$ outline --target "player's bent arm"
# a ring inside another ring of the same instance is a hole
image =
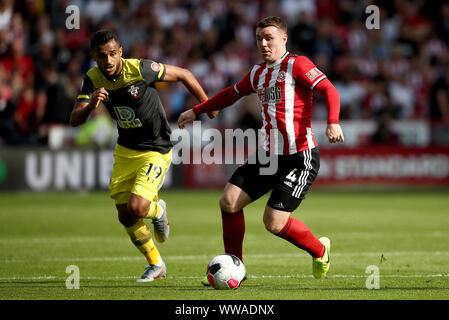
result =
[[[224,108],[233,104],[243,97],[251,94],[255,92],[252,86],[250,78],[251,71],[249,71],[242,80],[237,83],[233,86],[230,86],[224,89],[206,101],[196,106],[192,109],[196,116],[205,112],[223,109]]]
[[[236,85],[227,87],[206,101],[181,114],[178,120],[178,126],[182,129],[186,124],[195,120],[196,116],[203,113],[217,112],[222,109],[231,105],[238,101],[239,99],[252,93],[254,93],[250,80],[250,72],[248,72],[246,76],[239,82]]]
[[[205,92],[200,84],[196,78],[190,70],[183,68],[175,66],[169,65],[165,65],[166,69],[166,73],[163,81],[171,82],[178,81],[182,81],[186,88],[198,99],[200,103],[206,101],[208,98]],[[216,117],[219,111],[212,111],[207,113],[209,118],[212,119]]]
[[[328,118],[327,123],[339,123],[340,101],[340,95],[336,89],[328,79],[324,79],[318,83],[315,88],[315,91],[319,93],[325,100],[326,106],[328,113]]]
[[[70,118],[70,123],[72,127],[78,126],[84,123],[88,120],[90,115],[94,109],[96,109],[103,100],[105,100],[108,95],[108,93],[104,87],[98,89],[92,93],[92,97],[90,102],[77,102],[74,107],[71,113]]]
[[[315,89],[325,100],[328,113],[328,118],[327,122],[326,135],[330,143],[340,142],[344,142],[344,137],[343,132],[339,124],[340,100],[340,95],[336,89],[328,79],[324,79],[316,85]]]
[[[182,81],[186,88],[200,101],[198,102],[203,102],[207,100],[207,96],[203,89],[196,78],[190,70],[183,68],[175,66],[169,65],[165,65],[166,69],[166,73],[164,77],[163,81],[169,82],[173,82]]]
[[[74,108],[71,113],[70,118],[70,125],[74,127],[78,126],[86,122],[88,119],[90,115],[95,108],[95,107],[96,106],[89,102],[77,102],[74,107]]]
[[[197,115],[208,112],[217,112],[222,109],[226,107],[231,105],[240,99],[243,96],[236,92],[233,86],[230,86],[215,95],[206,101],[182,113],[178,119],[178,127],[183,129],[187,123],[194,121]]]

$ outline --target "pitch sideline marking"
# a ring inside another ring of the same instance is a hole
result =
[[[20,277],[14,276],[12,277],[0,277],[0,281],[22,281],[45,280],[65,280],[65,277],[53,276]],[[380,275],[381,278],[436,278],[449,277],[449,274],[414,274],[410,275]],[[251,275],[247,278],[254,279],[279,279],[302,278],[314,278],[310,275],[296,274],[298,275]],[[88,280],[116,280],[137,279],[137,276],[123,276],[109,277],[87,276],[83,276],[79,279]],[[328,278],[366,278],[366,275],[353,275],[338,274],[334,275],[327,275]],[[167,276],[167,279],[202,279],[202,276]]]
[[[126,256],[122,257],[78,257],[56,258],[49,258],[28,260],[24,259],[5,259],[1,261],[4,263],[17,263],[38,262],[79,262],[100,261],[98,262],[107,261],[137,261],[142,260],[141,256]],[[386,256],[409,255],[427,255],[431,254],[436,255],[449,255],[449,251],[404,251],[384,252],[378,251],[380,252],[350,252],[344,253],[342,252],[332,253],[332,257],[362,256]],[[245,258],[250,259],[260,259],[293,257],[297,257],[301,255],[300,253],[281,253],[277,254],[249,254],[245,255]],[[163,259],[168,261],[173,260],[187,260],[210,259],[214,256],[212,255],[166,255]]]
[[[117,242],[124,243],[128,240],[123,236],[107,236],[103,237],[87,236],[78,236],[72,237],[68,236],[52,237],[37,237],[27,238],[11,236],[2,236],[0,239],[0,243],[8,244],[12,243],[17,244],[28,243],[53,243],[56,241],[63,241],[66,243],[70,242],[75,243],[94,242],[98,243],[99,241],[108,242]],[[390,238],[399,238],[415,236],[435,238],[447,237],[447,233],[444,231],[432,231],[430,232],[399,232],[395,233],[379,232],[362,233],[358,232],[349,232],[341,233],[337,232],[332,234],[332,237],[338,239],[357,239],[361,238],[365,239],[380,238],[384,238],[387,236]],[[178,240],[182,241],[182,236],[178,236]],[[251,236],[251,232],[246,235]],[[194,236],[193,234],[188,236]]]

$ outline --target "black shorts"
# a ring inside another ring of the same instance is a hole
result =
[[[268,175],[260,175],[260,169],[268,166],[268,164],[264,165],[257,160],[251,162],[248,161],[237,169],[229,180],[230,183],[239,187],[248,194],[252,201],[256,200],[271,190],[272,190],[270,197],[267,203],[271,208],[283,211],[292,212],[297,208],[305,197],[312,183],[315,179],[318,173],[320,165],[320,155],[319,150],[316,146],[315,148],[307,150],[290,155],[280,155],[276,156],[278,163],[277,169],[274,174]],[[252,159],[258,159],[257,156]]]

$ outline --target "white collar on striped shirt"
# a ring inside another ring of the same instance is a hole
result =
[[[278,60],[271,64],[267,64],[266,67],[269,68],[273,67],[279,64],[289,53],[287,50],[286,53]]]

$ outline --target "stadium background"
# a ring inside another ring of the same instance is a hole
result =
[[[147,58],[188,68],[195,74],[210,96],[241,79],[251,65],[260,62],[254,39],[253,25],[259,18],[269,15],[281,15],[287,19],[289,28],[289,50],[309,56],[337,87],[341,96],[341,116],[346,142],[333,150],[326,140],[324,134],[326,111],[323,101],[316,95],[313,119],[313,128],[322,151],[323,162],[317,185],[383,185],[408,187],[414,185],[449,186],[449,102],[448,94],[449,72],[449,5],[443,1],[330,1],[326,0],[240,1],[186,1],[182,0],[150,1],[137,0],[129,1],[96,0],[92,1],[21,1],[1,0],[0,5],[0,188],[4,190],[25,189],[39,190],[54,189],[105,189],[111,164],[109,159],[115,140],[115,128],[110,119],[101,112],[79,130],[68,127],[69,116],[84,74],[93,64],[88,51],[89,34],[101,28],[116,29],[122,43],[125,57]],[[173,166],[165,187],[221,188],[232,170],[222,165]],[[216,120],[203,119],[202,127],[258,129],[260,118],[256,98],[252,96],[223,111]],[[175,130],[178,114],[197,103],[181,84],[159,86],[160,94],[168,117]],[[365,10],[369,4],[377,5],[380,15],[380,29],[367,29],[365,23],[369,15]],[[66,11],[70,4],[80,9],[79,29],[68,29],[66,24],[72,11]]]

